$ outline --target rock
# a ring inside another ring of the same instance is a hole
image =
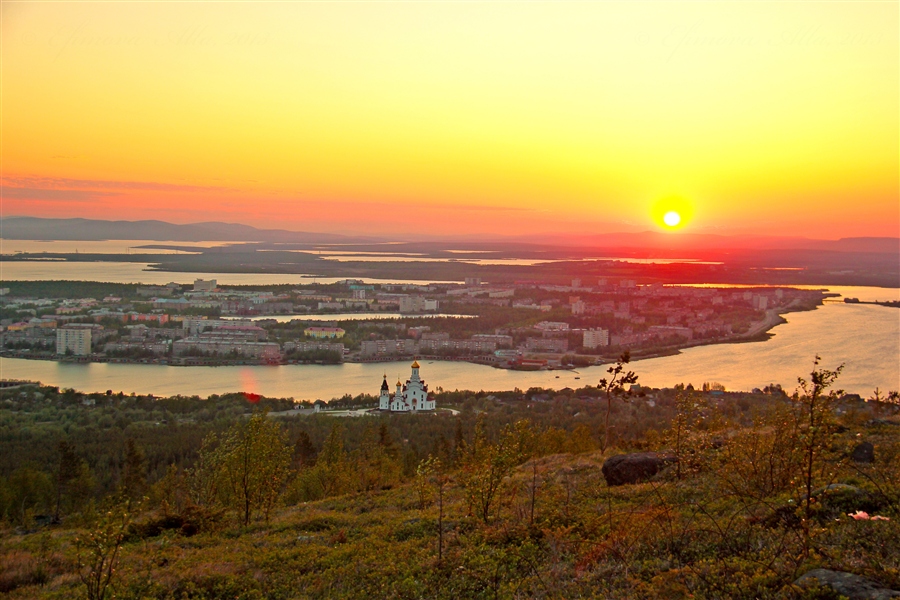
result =
[[[796,580],[794,584],[801,587],[811,587],[815,585],[831,588],[835,592],[852,600],[886,600],[892,598],[900,598],[900,591],[893,590],[882,587],[879,583],[863,577],[849,573],[824,569],[815,569],[808,572]]]
[[[818,515],[820,519],[830,519],[858,511],[872,512],[882,509],[877,497],[855,486],[844,484],[831,484],[812,491],[812,495],[819,504]]]
[[[883,504],[879,497],[855,486],[837,483],[817,488],[810,493],[814,501],[812,505],[813,509],[812,517],[822,523],[832,521],[836,519],[846,518],[849,514],[861,511],[874,514],[883,508]],[[790,503],[776,508],[768,516],[763,518],[762,522],[769,526],[796,527],[800,525],[800,517],[804,509],[806,497],[804,494],[799,500],[799,504]]]
[[[875,463],[874,446],[871,442],[862,442],[854,448],[851,454],[851,458],[854,462],[861,463]]]
[[[633,453],[613,456],[606,460],[602,467],[602,472],[608,486],[615,486],[643,482],[654,476],[666,465],[675,461],[675,457],[659,455],[655,453]]]
[[[860,496],[864,496],[866,493],[858,487],[846,484],[837,483],[835,484],[830,484],[816,489],[811,492],[812,497],[818,497],[824,493],[831,494],[838,494]]]
[[[889,419],[874,419],[866,422],[865,424],[867,427],[890,426],[900,426],[900,422],[888,420]]]

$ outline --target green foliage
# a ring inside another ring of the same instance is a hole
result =
[[[736,432],[722,450],[722,462],[721,479],[726,488],[739,497],[760,500],[791,490],[798,475],[802,458],[801,449],[796,442],[799,436],[796,414],[788,405],[768,409],[749,427]]]
[[[414,482],[420,508],[425,509],[431,502],[431,490],[432,478],[443,470],[443,466],[439,458],[430,455],[429,457],[420,462],[416,470],[416,476]]]
[[[133,516],[133,511],[140,508],[124,495],[111,498],[86,532],[76,538],[78,575],[85,586],[88,600],[103,600],[111,595],[111,587],[118,573],[119,554]]]
[[[233,425],[214,446],[212,438],[202,451],[201,464],[196,473],[196,487],[199,504],[211,504],[211,498],[216,497],[222,505],[236,511],[241,523],[249,525],[253,517],[261,514],[267,521],[286,484],[290,471],[291,449],[279,424],[269,419],[265,413],[255,413],[251,418]]]
[[[353,460],[354,469],[357,479],[357,489],[361,491],[371,491],[390,488],[398,484],[401,478],[401,465],[397,460],[397,454],[389,434],[384,427],[377,435],[373,427],[369,426],[363,432],[363,441]]]
[[[843,370],[843,364],[835,370],[819,369],[820,357],[816,356],[809,380],[798,378],[801,393],[796,393],[793,398],[798,407],[799,436],[798,443],[803,456],[801,479],[804,493],[802,499],[804,512],[803,527],[805,542],[805,551],[809,553],[812,533],[813,489],[819,482],[830,478],[829,467],[823,459],[831,450],[834,425],[833,407],[838,398],[843,394],[843,390],[829,390]]]
[[[32,297],[39,298],[101,298],[111,295],[126,298],[135,296],[138,286],[133,284],[124,284],[82,281],[5,281],[4,286],[10,288],[10,296]]]
[[[638,377],[633,371],[626,371],[625,367],[630,361],[630,353],[626,350],[612,367],[607,368],[610,377],[601,379],[598,386],[606,398],[606,411],[604,425],[604,441],[602,447],[605,450],[610,447],[610,418],[612,407],[612,400],[626,397],[631,392],[625,387],[637,383]]]
[[[300,470],[287,492],[286,499],[289,503],[306,502],[353,492],[369,492],[390,488],[400,483],[402,475],[402,465],[399,452],[385,425],[377,431],[369,423],[362,429],[360,446],[350,454],[344,448],[345,429],[342,423],[335,422],[313,464]]]
[[[333,426],[317,458],[315,465],[300,472],[295,479],[287,496],[287,502],[303,502],[320,499],[343,494],[351,491],[353,484],[353,479],[347,454],[344,449],[344,429],[342,423],[336,422]]]
[[[149,496],[152,505],[158,507],[164,515],[181,514],[192,504],[190,496],[190,483],[186,473],[173,464],[169,466],[164,477],[158,481],[151,487]]]
[[[660,449],[678,455],[683,469],[644,484],[607,488],[600,469],[608,454],[595,451],[606,411],[596,388],[573,391],[447,392],[460,415],[399,415],[346,419],[323,415],[250,416],[238,397],[146,399],[97,394],[95,406],[84,407],[77,391],[49,394],[43,400],[30,391],[0,412],[0,440],[20,462],[0,479],[0,496],[8,507],[14,479],[22,489],[45,474],[48,493],[32,505],[29,528],[42,526],[33,516],[54,507],[60,479],[71,487],[78,457],[85,456],[99,479],[123,480],[129,437],[144,454],[149,501],[131,516],[120,539],[117,527],[101,527],[111,510],[70,509],[63,487],[63,524],[30,533],[0,530],[0,588],[16,597],[59,598],[85,594],[78,574],[113,572],[106,594],[122,598],[474,598],[804,598],[791,582],[811,568],[822,567],[861,574],[894,589],[900,587],[900,517],[896,495],[900,485],[900,445],[892,421],[871,421],[883,409],[832,395],[830,376],[817,374],[794,400],[781,394],[707,394],[682,385],[679,390],[651,390],[653,404],[636,394],[629,402],[613,402],[610,420],[616,424],[616,443],[623,451]],[[248,527],[228,477],[239,469],[241,451],[254,423],[276,432],[264,446],[277,448],[286,472],[292,459],[298,475],[287,486],[288,507],[271,506],[269,523],[263,523],[264,508],[255,509]],[[88,567],[97,553],[82,541],[86,530],[106,535],[105,547],[116,552],[114,570]],[[862,439],[875,445],[875,463],[854,464],[841,458]],[[807,520],[805,493],[810,442],[813,447],[813,484],[814,488]],[[184,435],[184,455],[164,451]],[[113,448],[88,445],[101,431]],[[238,523],[218,519],[225,508],[239,516]],[[69,444],[65,461],[57,442],[62,438]],[[879,519],[851,518],[860,509]],[[810,421],[812,398],[820,411]],[[100,430],[99,416],[114,423]]]
[[[3,501],[3,516],[21,527],[28,527],[32,525],[34,515],[45,514],[53,507],[54,487],[51,476],[40,470],[33,464],[26,463],[14,471],[3,486],[4,492],[0,497]]]
[[[122,493],[133,499],[142,497],[147,490],[146,459],[142,450],[138,448],[133,439],[126,439],[125,457],[122,480],[120,485]]]
[[[54,516],[54,521],[59,522],[64,504],[68,512],[77,510],[91,497],[95,484],[93,476],[86,462],[75,451],[74,447],[63,439],[57,446],[59,461],[55,477],[56,497]]]
[[[512,426],[507,425],[501,432],[497,442],[491,442],[486,435],[483,419],[479,418],[472,443],[465,448],[460,459],[459,480],[466,493],[469,511],[486,523],[494,516],[497,498],[504,484],[514,468],[529,457],[533,448],[534,434],[528,421],[518,421]]]
[[[717,444],[713,434],[719,429],[714,422],[713,413],[705,396],[694,391],[678,390],[674,399],[675,413],[671,423],[663,438],[666,444],[665,450],[675,458],[675,475],[677,479],[682,479],[691,471],[706,469],[710,451]]]

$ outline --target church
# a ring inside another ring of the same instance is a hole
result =
[[[404,412],[435,411],[435,400],[429,399],[427,384],[420,378],[419,371],[420,365],[416,360],[411,365],[412,373],[410,379],[406,381],[405,385],[398,380],[395,394],[391,396],[389,387],[385,374],[381,389],[379,404],[379,410],[393,412]]]

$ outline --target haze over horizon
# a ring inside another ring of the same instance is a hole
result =
[[[678,212],[676,232],[828,239],[900,236],[900,94],[898,90],[898,5],[894,3],[484,3],[62,4],[2,3],[2,202],[0,216],[246,223],[255,227],[375,236],[419,232],[442,236],[570,234],[664,231],[663,215]]]
[[[802,236],[729,235],[720,233],[682,232],[678,235],[653,230],[574,235],[546,231],[530,235],[507,233],[494,234],[488,238],[478,234],[430,234],[426,232],[389,232],[377,235],[358,235],[276,228],[258,228],[242,223],[212,221],[189,223],[172,223],[160,220],[112,220],[75,218],[65,219],[22,216],[2,216],[0,220],[0,253],[8,255],[2,243],[17,240],[121,240],[179,242],[261,242],[265,244],[387,244],[404,243],[447,244],[460,243],[468,245],[481,243],[486,247],[523,248],[562,246],[585,251],[608,249],[659,251],[685,250],[689,253],[716,250],[780,249],[784,250],[813,249],[852,252],[900,253],[900,237],[845,237],[835,240],[819,239]]]

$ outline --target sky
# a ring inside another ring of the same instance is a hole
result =
[[[513,235],[647,231],[819,237],[900,236],[900,115],[897,2],[254,2],[39,3],[2,1],[0,104],[0,215],[163,220],[173,222],[223,221],[294,230],[374,234],[409,233]],[[682,217],[675,229],[665,226],[662,215],[675,211]]]

